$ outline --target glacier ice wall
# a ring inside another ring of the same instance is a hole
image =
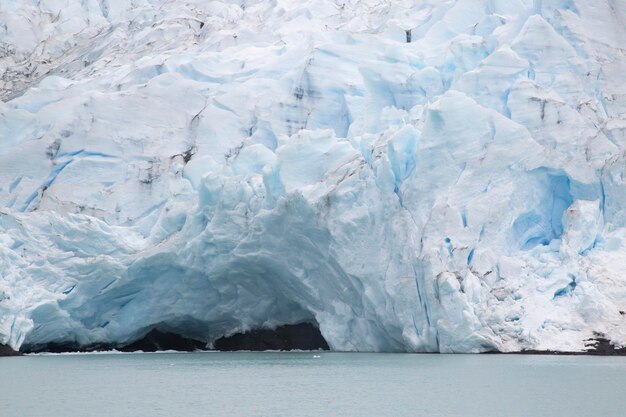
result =
[[[475,352],[533,349],[582,350],[587,339],[601,333],[618,345],[626,344],[626,8],[625,0],[269,1],[131,0],[6,0],[0,3],[0,248],[0,343],[17,348],[51,343],[129,343],[155,328],[210,342],[222,336],[254,328],[307,321],[317,324],[331,348],[339,350]]]

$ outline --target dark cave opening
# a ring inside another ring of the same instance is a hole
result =
[[[320,331],[318,327],[310,323],[299,323],[301,324],[285,325],[280,326],[275,329],[256,329],[242,333],[238,333],[230,336],[217,339],[214,344],[215,349],[221,351],[238,351],[242,350],[253,351],[278,350],[280,351],[295,350],[329,350],[329,346]]]
[[[171,350],[188,352],[198,350],[206,350],[206,343],[195,339],[187,338],[175,333],[161,331],[153,329],[141,338],[129,344],[103,343],[97,343],[86,345],[82,345],[76,342],[53,342],[34,345],[26,344],[20,349],[20,353],[36,353],[45,352],[56,353],[79,352],[91,352],[117,350],[123,352],[133,352],[137,351],[152,352]]]
[[[186,338],[176,333],[164,332],[155,329],[153,329],[142,338],[128,345],[122,347],[118,347],[117,350],[125,352],[132,352],[136,351],[153,352],[169,350],[188,352],[198,350],[206,350],[206,343],[196,340],[190,338]]]
[[[291,324],[279,326],[274,329],[256,329],[219,338],[213,343],[213,349],[220,351],[256,351],[275,350],[279,351],[300,350],[329,350],[329,346],[316,325],[308,323]],[[0,356],[6,356],[12,354],[47,352],[61,353],[68,352],[82,352],[105,351],[114,349],[124,352],[133,352],[137,351],[154,352],[169,350],[190,352],[200,350],[207,350],[206,342],[184,337],[175,333],[163,331],[154,328],[143,337],[129,344],[123,345],[111,343],[99,343],[88,345],[81,345],[75,342],[52,342],[41,345],[24,345],[18,353],[0,345]]]

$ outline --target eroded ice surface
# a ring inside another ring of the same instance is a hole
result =
[[[465,352],[532,349],[581,350],[596,331],[619,345],[626,343],[626,6],[625,0],[275,1],[46,0],[40,1],[5,0],[0,3],[0,240],[0,342],[16,347],[54,342],[129,343],[155,327],[211,343],[219,337],[250,329],[306,321],[317,323],[331,348],[340,350]]]

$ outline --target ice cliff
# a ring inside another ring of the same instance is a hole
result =
[[[534,349],[583,350],[587,339],[602,334],[616,345],[626,345],[626,0],[446,0],[442,1],[238,0],[3,0],[0,4],[0,240],[0,343],[16,348],[56,343],[130,343],[156,328],[211,343],[223,336],[247,330],[304,322],[316,324],[331,348],[337,350],[474,352]]]

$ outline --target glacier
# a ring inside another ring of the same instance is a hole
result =
[[[526,350],[582,351],[599,334],[618,348],[626,343],[626,0],[268,0],[84,0],[2,0],[0,10],[0,343],[16,349],[42,348],[51,343],[124,345],[158,329],[212,344],[221,337],[251,330],[298,323],[314,323],[332,350],[423,352],[514,352]]]

